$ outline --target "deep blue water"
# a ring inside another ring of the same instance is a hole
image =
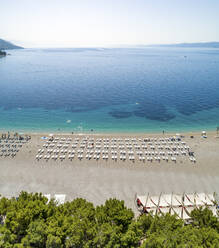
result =
[[[195,48],[157,48],[87,49],[27,49],[10,51],[11,55],[0,59],[0,130],[37,131],[88,131],[92,129],[96,132],[150,132],[166,130],[171,131],[185,131],[207,129],[215,129],[219,124],[219,49]]]

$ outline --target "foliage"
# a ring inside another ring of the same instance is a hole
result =
[[[209,209],[195,209],[191,215],[193,219],[192,224],[185,225],[183,221],[177,218],[168,214],[154,217],[150,215],[144,215],[134,218],[134,213],[124,205],[124,202],[114,199],[109,199],[102,205],[97,207],[83,199],[77,199],[59,206],[53,201],[47,202],[47,199],[41,194],[29,194],[22,191],[18,198],[8,199],[4,197],[0,199],[0,248],[24,248],[33,247],[40,248],[44,247],[49,248],[79,248],[83,247],[88,248],[97,247],[101,248],[122,247],[130,248],[139,247],[143,248],[176,247],[184,248],[189,247],[219,247],[219,222]]]

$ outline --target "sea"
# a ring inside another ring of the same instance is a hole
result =
[[[42,132],[107,133],[136,133],[189,132],[207,130],[216,130],[219,125],[219,49],[213,48],[148,47],[147,47],[139,47],[135,48],[101,48],[31,49],[9,50],[10,55],[0,58],[0,131],[33,132]]]

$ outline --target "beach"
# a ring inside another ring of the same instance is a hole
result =
[[[92,202],[96,205],[104,203],[108,198],[115,198],[124,200],[126,205],[136,211],[134,200],[135,194],[143,195],[148,193],[152,194],[169,193],[173,192],[180,193],[206,192],[207,193],[218,192],[219,184],[219,138],[216,138],[216,132],[207,132],[207,138],[201,137],[201,132],[195,133],[181,133],[183,141],[188,144],[196,159],[196,163],[190,161],[187,157],[178,156],[176,162],[170,161],[147,161],[143,162],[136,158],[134,162],[128,160],[124,161],[110,159],[106,160],[100,159],[97,161],[93,159],[89,160],[84,158],[80,160],[76,157],[71,160],[67,158],[62,161],[49,159],[48,161],[43,159],[38,161],[36,157],[38,150],[42,148],[46,141],[40,138],[44,136],[49,137],[49,134],[37,134],[29,133],[31,140],[24,144],[15,157],[0,157],[0,173],[1,177],[0,186],[0,195],[8,197],[17,196],[21,190],[32,192],[41,192],[44,194],[66,194],[66,200],[71,200],[80,197]],[[133,138],[167,138],[176,135],[171,133],[165,134],[94,134],[64,134],[55,134],[54,137],[63,138],[80,139],[87,137],[94,139],[103,139],[122,138],[120,139]],[[192,134],[195,138],[189,138]]]

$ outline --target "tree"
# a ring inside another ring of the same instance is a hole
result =
[[[40,219],[33,222],[31,222],[27,230],[27,234],[22,240],[22,244],[26,247],[31,246],[29,247],[34,247],[38,248],[45,247],[46,245],[46,234],[45,229],[46,231],[46,225],[43,220],[40,220]]]
[[[18,199],[13,198],[9,199],[5,198],[0,198],[0,214],[1,218],[0,231],[0,248],[39,248],[43,247],[50,248],[116,248],[135,248],[139,247],[144,248],[162,247],[174,248],[201,247],[205,248],[210,247],[219,248],[219,228],[218,220],[209,209],[196,209],[191,214],[193,220],[192,224],[185,225],[184,221],[168,214],[159,216],[143,215],[135,219],[133,211],[125,206],[124,201],[120,201],[115,199],[110,199],[100,206],[94,207],[93,204],[83,199],[79,198],[59,206],[53,200],[48,203],[46,198],[40,194],[29,194],[25,192],[21,192]]]
[[[114,199],[110,199],[105,202],[105,205],[101,205],[101,206],[96,208],[96,212],[97,218],[98,223],[103,224],[101,223],[108,222],[112,224],[110,225],[115,225],[120,227],[121,229],[121,231],[126,231],[134,216],[134,214],[132,210],[125,207],[124,202],[125,201],[121,201]]]
[[[219,222],[217,217],[213,215],[212,211],[207,208],[198,208],[200,209],[195,209],[191,212],[191,216],[193,220],[192,225],[203,228],[201,227],[210,227],[217,230],[219,233]]]

